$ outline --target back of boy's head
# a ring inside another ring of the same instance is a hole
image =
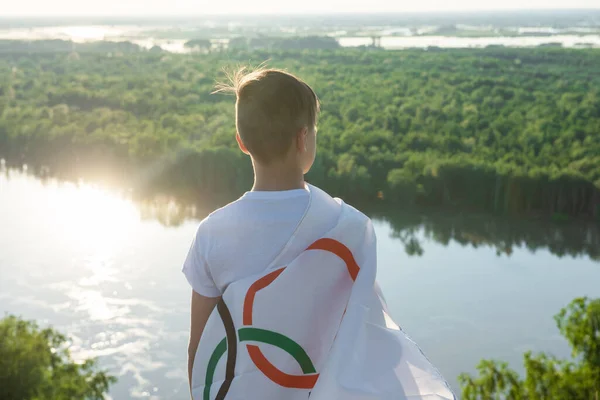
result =
[[[241,69],[231,77],[231,85],[217,85],[217,91],[233,91],[236,95],[236,128],[244,145],[252,156],[261,163],[268,164],[274,161],[283,159],[289,150],[298,132],[305,128],[310,130],[315,129],[320,106],[318,98],[312,89],[300,79],[282,70],[261,68],[252,72],[247,73],[245,69]]]

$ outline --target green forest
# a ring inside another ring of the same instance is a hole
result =
[[[600,300],[581,297],[573,300],[554,317],[558,329],[570,346],[572,357],[568,359],[559,359],[551,354],[526,352],[523,357],[524,374],[520,375],[506,363],[493,360],[482,360],[477,367],[478,375],[474,377],[468,374],[460,374],[459,379],[462,390],[462,399],[467,400],[485,400],[498,399],[521,400],[563,399],[576,400],[596,400],[600,395]]]
[[[494,47],[483,49],[440,49],[389,51],[362,49],[220,51],[203,54],[178,54],[143,50],[134,45],[66,45],[55,41],[54,46],[29,47],[15,42],[0,42],[0,151],[0,155],[10,165],[28,164],[37,174],[92,179],[114,179],[139,191],[178,193],[184,200],[229,199],[251,187],[252,172],[249,160],[235,148],[234,97],[212,93],[215,82],[223,78],[223,68],[267,63],[298,75],[314,87],[322,102],[318,139],[318,156],[307,180],[350,201],[377,201],[392,204],[444,207],[508,214],[546,215],[561,218],[568,215],[598,220],[600,207],[600,50],[547,48],[521,49]]]

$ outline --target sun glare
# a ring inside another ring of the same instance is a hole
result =
[[[85,185],[69,185],[57,189],[53,200],[57,216],[62,221],[62,230],[57,233],[72,241],[73,245],[84,248],[96,255],[115,251],[126,245],[127,239],[139,219],[139,213],[133,203],[115,194],[93,186]]]

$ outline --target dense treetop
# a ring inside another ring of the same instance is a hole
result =
[[[321,98],[323,111],[319,123],[319,155],[310,179],[336,194],[393,200],[407,203],[457,205],[495,211],[533,211],[570,214],[597,215],[600,196],[600,50],[514,49],[369,51],[364,49],[227,52],[196,55],[122,51],[131,49],[122,46],[109,52],[7,52],[0,55],[0,155],[11,161],[47,165],[56,170],[75,165],[119,165],[124,170],[143,168],[146,179],[162,185],[192,185],[198,191],[239,191],[249,185],[248,161],[235,151],[234,98],[210,94],[216,80],[223,78],[222,69],[268,61],[269,66],[286,68],[311,84]]]

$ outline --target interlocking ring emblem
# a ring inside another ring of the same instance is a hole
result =
[[[287,374],[279,369],[268,360],[258,346],[253,344],[244,344],[253,363],[267,378],[279,385],[287,388],[312,389],[315,385],[319,376],[311,359],[304,349],[292,339],[280,333],[269,330],[253,327],[253,307],[255,298],[258,292],[273,283],[277,278],[287,267],[282,267],[262,277],[253,283],[248,290],[244,299],[242,320],[244,326],[236,332],[231,315],[224,301],[220,301],[217,308],[225,327],[226,336],[216,347],[209,360],[206,373],[203,400],[210,400],[210,391],[213,381],[215,370],[220,359],[227,352],[227,359],[225,379],[219,390],[215,400],[221,400],[225,398],[234,377],[234,372],[237,353],[237,342],[256,342],[272,345],[283,350],[295,359],[302,371],[302,375]],[[330,252],[336,255],[344,261],[351,278],[354,282],[359,272],[359,267],[349,249],[339,241],[328,238],[318,240],[308,247],[307,250],[321,250]]]

